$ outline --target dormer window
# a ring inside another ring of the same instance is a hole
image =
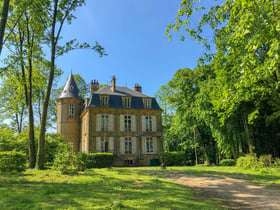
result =
[[[124,97],[123,102],[124,109],[125,108],[131,108],[131,98],[129,97]]]
[[[146,109],[151,109],[151,99],[149,98],[145,98],[144,101],[144,105]]]
[[[72,84],[70,87],[70,90],[73,90],[74,88]]]
[[[109,105],[109,96],[101,96],[101,106],[106,107],[110,106]]]

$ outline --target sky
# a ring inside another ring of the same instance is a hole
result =
[[[109,84],[113,75],[116,75],[116,82],[117,86],[125,86],[133,89],[135,83],[139,83],[142,87],[142,92],[147,95],[154,96],[158,89],[163,85],[170,81],[177,70],[183,68],[187,68],[194,69],[197,65],[197,60],[206,51],[198,44],[187,36],[184,42],[180,41],[176,35],[169,41],[168,41],[165,31],[167,25],[174,22],[181,0],[87,0],[86,5],[77,9],[74,14],[77,18],[69,25],[65,25],[62,32],[63,42],[75,39],[81,42],[86,42],[94,44],[96,40],[104,47],[108,56],[101,57],[92,50],[76,50],[57,58],[56,65],[65,72],[60,78],[58,85],[63,86],[71,72],[74,74],[80,74],[88,84],[92,80],[98,80],[100,84]]]

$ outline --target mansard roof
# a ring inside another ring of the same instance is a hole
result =
[[[150,98],[151,100],[151,109],[154,110],[161,110],[155,98],[153,97],[148,96],[137,91],[130,89],[126,87],[116,87],[115,91],[112,91],[111,87],[107,86],[95,92],[91,95],[90,100],[88,106],[93,107],[101,107],[100,96],[105,95],[109,96],[109,103],[107,107],[112,108],[126,108],[123,106],[123,102],[122,98],[125,97],[131,97],[131,109],[145,109],[143,98]]]
[[[82,98],[79,94],[79,90],[77,85],[76,84],[75,80],[72,74],[72,72],[70,76],[69,76],[67,81],[59,97],[58,96],[59,100],[61,98],[75,98],[82,99]]]

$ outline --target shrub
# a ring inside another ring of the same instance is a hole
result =
[[[277,168],[280,168],[280,159],[278,158],[274,159],[274,161],[273,166]]]
[[[80,153],[77,153],[75,157],[76,161],[75,162],[76,166],[79,171],[85,171],[83,170],[87,169],[88,157],[86,153],[78,152]]]
[[[160,152],[159,155],[160,160],[162,160],[161,156],[162,157],[164,158],[164,164],[167,166],[180,166],[185,165],[186,160],[185,155],[185,153],[181,151],[177,152]],[[161,163],[162,165],[162,162]]]
[[[26,170],[26,162],[27,158],[25,154],[21,152],[11,151],[3,151],[5,152],[0,152],[0,171],[3,172],[10,172],[14,171],[21,172]]]
[[[69,145],[68,145],[65,147],[60,148],[60,149],[56,155],[54,161],[53,168],[60,171],[63,174],[77,174],[77,170],[78,171],[75,165],[75,157],[72,153]]]
[[[238,158],[237,161],[237,167],[244,168],[242,169],[246,169],[261,170],[259,169],[263,168],[263,163],[258,161],[258,159],[256,155],[257,154],[247,154],[246,156]]]
[[[231,159],[225,159],[221,160],[219,165],[222,166],[234,166],[235,164],[235,160]]]
[[[86,168],[102,168],[111,167],[113,162],[113,154],[111,153],[87,153]]]
[[[272,165],[272,155],[270,154],[266,154],[268,155],[261,155],[259,159],[259,161],[263,163],[264,167],[271,167]]]

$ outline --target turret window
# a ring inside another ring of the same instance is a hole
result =
[[[75,116],[75,108],[74,104],[69,104],[69,117],[72,118]]]

